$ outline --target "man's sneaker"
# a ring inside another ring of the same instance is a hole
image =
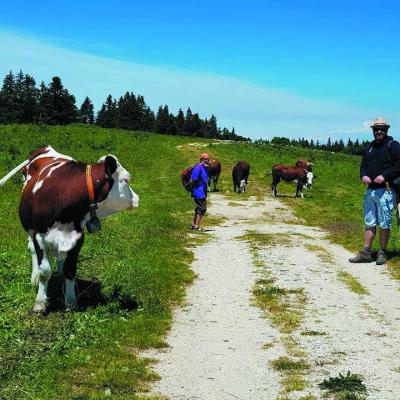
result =
[[[376,265],[381,265],[385,264],[387,260],[387,256],[384,250],[379,250],[377,254]]]
[[[349,262],[352,263],[366,263],[374,261],[372,259],[371,252],[370,252],[363,250],[362,250],[354,257],[349,259]]]

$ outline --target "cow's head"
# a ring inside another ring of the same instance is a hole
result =
[[[305,170],[306,174],[306,182],[305,186],[306,188],[310,188],[312,187],[313,179],[313,172]]]
[[[245,190],[245,181],[244,179],[240,181],[239,192],[240,193],[244,192]]]
[[[111,155],[100,157],[99,163],[104,163],[105,176],[113,181],[112,187],[107,196],[102,202],[98,204],[98,209],[97,213],[100,218],[103,218],[107,216],[118,212],[127,209],[138,207],[139,203],[139,198],[137,194],[133,192],[129,184],[131,177],[128,171],[121,165],[116,157]]]

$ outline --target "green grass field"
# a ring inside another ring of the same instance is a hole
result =
[[[0,228],[4,235],[0,245],[0,399],[102,399],[110,389],[114,399],[136,399],[156,377],[145,361],[138,357],[138,349],[164,346],[163,337],[171,325],[171,307],[183,300],[186,285],[194,279],[189,265],[193,257],[187,248],[190,244],[188,236],[193,206],[189,195],[181,186],[179,172],[196,161],[199,153],[205,151],[222,162],[223,173],[218,187],[229,197],[244,199],[252,195],[260,197],[270,194],[270,177],[265,176],[273,163],[293,163],[300,158],[314,161],[317,178],[313,189],[305,191],[305,199],[282,197],[307,224],[320,226],[329,231],[333,240],[355,251],[361,245],[363,188],[358,181],[359,158],[295,148],[265,147],[242,143],[213,143],[195,138],[163,136],[144,133],[110,130],[78,125],[65,127],[23,126],[0,126],[0,177],[26,158],[29,152],[40,146],[50,144],[58,151],[78,159],[93,162],[106,153],[115,154],[132,175],[132,187],[140,197],[139,209],[118,214],[104,221],[102,233],[91,236],[87,235],[80,257],[77,277],[89,286],[80,292],[79,302],[86,306],[82,311],[66,313],[59,309],[57,295],[53,295],[54,310],[44,317],[37,317],[31,312],[36,292],[30,283],[30,257],[27,250],[27,236],[20,224],[17,211],[22,184],[19,175],[0,189]],[[232,193],[231,168],[240,159],[246,159],[251,164],[250,183],[246,193],[240,196]],[[292,197],[296,191],[293,185],[279,184],[277,193]],[[391,241],[391,249],[395,248],[396,230]],[[205,218],[205,225],[214,221]]]

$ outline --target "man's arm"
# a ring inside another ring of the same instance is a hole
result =
[[[400,145],[397,141],[393,141],[390,146],[390,150],[391,160],[392,158],[391,166],[385,170],[382,174],[386,181],[390,181],[400,176]]]
[[[363,152],[362,159],[360,167],[360,179],[362,179],[365,175],[366,177],[366,147]]]

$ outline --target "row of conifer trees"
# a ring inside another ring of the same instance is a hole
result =
[[[102,127],[153,132],[162,134],[183,135],[229,140],[250,140],[236,134],[234,128],[230,129],[218,127],[215,115],[211,115],[209,119],[201,119],[198,113],[193,113],[189,106],[185,114],[181,108],[176,115],[170,112],[167,105],[159,107],[156,114],[146,103],[143,96],[129,92],[115,100],[110,94],[96,115],[91,98],[86,97],[78,109],[75,97],[63,85],[59,77],[53,77],[47,86],[42,80],[38,88],[33,77],[20,71],[15,75],[11,72],[5,76],[0,93],[0,124],[25,123],[57,125],[64,125],[72,123],[95,124]]]

